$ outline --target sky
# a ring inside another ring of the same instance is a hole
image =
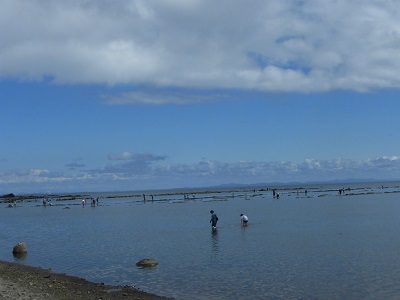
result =
[[[250,1],[171,0],[167,1],[145,0],[2,0],[0,12],[0,194],[47,193],[97,191],[125,191],[214,186],[224,184],[284,183],[347,180],[400,180],[400,2],[368,0],[309,0]]]

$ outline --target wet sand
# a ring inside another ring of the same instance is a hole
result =
[[[79,300],[100,299],[104,300],[109,299],[134,299],[149,300],[172,299],[164,297],[150,294],[128,286],[111,286],[100,283],[94,283],[77,277],[54,273],[50,270],[13,263],[0,261],[0,299],[41,300],[51,299],[56,300],[65,300],[74,299]]]

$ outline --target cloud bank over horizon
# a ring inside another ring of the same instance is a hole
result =
[[[278,92],[320,92],[338,89],[343,90],[365,91],[381,88],[400,88],[400,24],[397,13],[400,9],[400,3],[393,1],[290,1],[254,1],[245,4],[226,1],[175,0],[166,2],[133,0],[115,1],[108,0],[40,1],[4,0],[0,14],[0,78],[10,78],[22,80],[50,81],[56,84],[90,84],[125,85],[210,89],[243,89]],[[106,98],[108,103],[159,103],[181,101],[173,97],[156,98],[150,95],[140,97],[134,92]]]
[[[339,159],[331,160],[325,160],[307,159],[299,163],[287,162],[266,162],[244,161],[231,163],[214,161],[201,161],[191,164],[168,164],[158,163],[161,157],[154,155],[154,159],[149,159],[150,154],[130,154],[132,158],[127,158],[127,152],[119,154],[123,162],[109,163],[100,169],[84,169],[78,173],[56,172],[45,169],[33,169],[26,171],[10,171],[0,173],[0,186],[4,194],[11,192],[15,193],[46,192],[73,192],[96,191],[130,191],[152,189],[191,188],[214,186],[226,184],[254,184],[263,183],[267,184],[286,183],[329,182],[353,179],[358,180],[398,180],[400,176],[400,156],[382,157],[360,161]],[[109,155],[109,161],[114,161],[116,154]]]

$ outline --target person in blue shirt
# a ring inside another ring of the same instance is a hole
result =
[[[211,213],[211,217],[210,222],[212,226],[212,229],[216,229],[217,221],[218,223],[218,218],[217,216],[213,210],[211,210],[210,213]]]

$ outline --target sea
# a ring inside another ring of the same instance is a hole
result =
[[[215,188],[128,192],[108,192],[37,195],[27,195],[25,200],[15,204],[0,202],[0,260],[38,267],[84,278],[91,281],[113,285],[133,286],[144,291],[178,299],[399,299],[400,293],[400,182],[355,183]],[[19,242],[26,242],[28,249],[27,256],[15,257],[11,250]],[[150,268],[140,268],[135,263],[146,258],[156,259],[159,264]],[[210,210],[214,210],[219,219],[216,231],[210,227]],[[241,226],[240,217],[242,213],[249,217],[248,226]],[[87,205],[81,205],[84,198]],[[44,197],[48,202],[43,205]]]

